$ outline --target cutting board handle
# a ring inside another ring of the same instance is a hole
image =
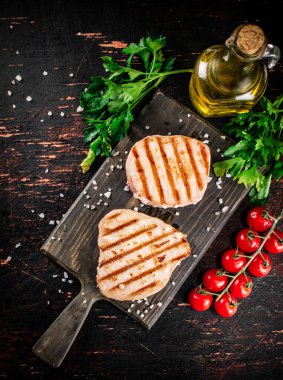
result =
[[[33,347],[33,352],[44,361],[54,367],[59,367],[69,350],[71,346],[82,326],[93,304],[98,300],[104,298],[93,287],[88,290],[82,290],[63,311]]]

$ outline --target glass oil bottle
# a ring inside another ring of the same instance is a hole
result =
[[[263,59],[268,58],[268,68],[274,67],[280,57],[280,51],[278,47],[267,43],[267,39],[263,31],[259,26],[251,24],[244,24],[236,28],[232,34],[226,41],[225,45],[218,45],[210,47],[203,52],[198,59],[195,65],[194,71],[191,77],[189,89],[192,102],[201,115],[206,117],[215,116],[230,116],[248,112],[259,100],[264,93],[267,85],[267,69]]]

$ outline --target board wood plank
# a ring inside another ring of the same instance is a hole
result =
[[[169,282],[165,288],[147,300],[131,302],[119,302],[107,299],[111,303],[138,321],[149,329],[154,325],[185,280],[192,271],[235,210],[248,191],[242,186],[235,183],[229,178],[223,178],[220,190],[216,185],[216,178],[211,168],[210,175],[212,179],[203,198],[198,204],[176,209],[159,209],[141,205],[139,201],[135,199],[129,191],[125,191],[126,177],[124,166],[127,155],[133,144],[148,135],[158,134],[162,135],[179,134],[196,138],[203,141],[208,139],[212,157],[212,163],[221,159],[221,153],[232,141],[218,130],[185,107],[158,90],[150,102],[142,109],[132,126],[130,134],[118,144],[111,157],[107,159],[96,173],[42,247],[43,251],[60,265],[77,277],[93,291],[93,298],[97,297],[98,292],[96,284],[96,270],[99,253],[97,245],[98,225],[103,216],[113,209],[120,208],[133,208],[138,207],[139,211],[159,218],[175,226],[187,235],[192,251],[191,256],[180,264],[173,273]],[[104,195],[110,188],[111,194],[110,200]],[[222,211],[225,206],[228,206],[227,212]],[[218,203],[221,197],[224,204]]]

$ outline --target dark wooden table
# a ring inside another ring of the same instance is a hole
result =
[[[147,32],[166,35],[168,40],[167,52],[177,58],[176,68],[192,68],[199,53],[210,45],[222,43],[235,27],[245,21],[256,22],[267,32],[270,42],[280,46],[281,27],[273,21],[275,2],[267,1],[149,1],[16,1],[1,1],[0,20],[0,85],[1,187],[0,210],[1,267],[0,288],[0,379],[155,379],[160,378],[177,379],[238,378],[277,379],[282,373],[280,361],[282,357],[282,327],[280,293],[280,276],[282,272],[282,258],[273,256],[273,271],[264,279],[255,281],[253,295],[243,302],[236,316],[229,320],[220,319],[212,309],[201,315],[185,306],[188,289],[197,284],[204,270],[215,265],[224,249],[229,247],[234,232],[242,226],[245,213],[249,206],[247,198],[243,202],[153,329],[149,332],[104,301],[96,304],[61,368],[53,369],[35,357],[31,350],[32,346],[79,290],[79,283],[70,277],[63,283],[63,271],[41,253],[39,248],[53,228],[52,224],[61,218],[102,162],[98,159],[91,172],[82,175],[79,164],[87,148],[83,143],[82,132],[85,127],[77,110],[79,93],[87,86],[90,75],[104,73],[99,57],[105,54],[121,59],[121,46],[127,42],[136,41]],[[161,89],[191,108],[188,93],[188,75],[166,79]],[[282,62],[269,73],[268,97],[275,98],[282,90]],[[273,183],[268,208],[276,214],[282,206],[282,184]],[[228,119],[215,119],[208,120],[220,129]],[[22,81],[11,84],[17,74],[22,76]],[[26,101],[26,96],[31,96],[33,101]],[[6,91],[13,91],[9,97]]]

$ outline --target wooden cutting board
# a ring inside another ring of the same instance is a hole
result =
[[[96,270],[99,253],[97,243],[99,222],[110,210],[118,208],[133,209],[138,207],[139,211],[158,217],[164,221],[173,225],[187,235],[192,251],[191,256],[183,261],[174,271],[169,282],[165,288],[148,299],[132,302],[120,302],[108,299],[108,301],[149,329],[153,326],[188,276],[192,271],[247,193],[244,187],[233,182],[231,178],[224,177],[221,184],[216,185],[217,180],[211,168],[210,175],[212,179],[203,198],[198,204],[176,209],[159,209],[141,205],[139,201],[133,198],[132,193],[126,190],[126,174],[124,168],[127,155],[134,143],[148,135],[158,134],[162,135],[179,134],[196,138],[203,141],[207,140],[211,151],[212,163],[221,160],[221,153],[233,142],[218,130],[185,107],[158,90],[152,99],[139,114],[131,128],[130,134],[117,145],[111,157],[104,162],[46,241],[42,248],[43,252],[80,280],[82,285],[81,292],[68,306],[36,344],[33,349],[36,355],[54,366],[59,366],[76,336],[93,303],[100,299],[105,299],[98,291],[96,283]],[[109,191],[111,195],[109,199],[103,195]],[[220,205],[219,198],[224,201]]]

